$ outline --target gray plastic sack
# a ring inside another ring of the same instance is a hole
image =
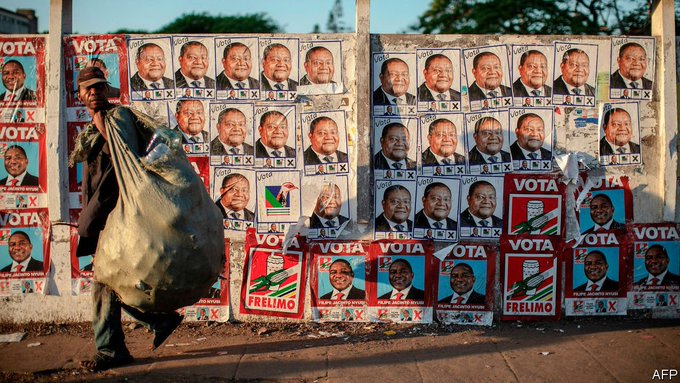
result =
[[[96,280],[109,286],[117,293],[122,302],[146,312],[168,312],[194,303],[205,296],[223,268],[225,253],[221,213],[209,196],[203,184],[179,146],[167,141],[154,142],[161,136],[168,137],[175,133],[143,114],[124,107],[117,107],[107,113],[105,123],[112,160],[120,190],[118,203],[109,216],[98,244],[94,275]],[[143,154],[138,148],[148,148]]]

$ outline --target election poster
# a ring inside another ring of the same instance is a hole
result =
[[[368,290],[367,271],[370,267],[368,262],[370,245],[369,241],[320,241],[310,244],[309,255],[311,262],[310,276],[312,315],[313,320],[324,322],[368,322]]]
[[[259,168],[278,169],[293,169],[297,168],[297,130],[296,105],[274,105],[264,106],[258,105],[255,109],[254,125],[257,125],[257,132],[255,146],[255,166]]]
[[[338,40],[332,41],[315,40],[311,41],[301,41],[299,55],[300,68],[299,73],[303,74],[299,81],[298,94],[305,95],[340,94],[344,92],[343,77],[343,67],[342,42]]]
[[[210,143],[210,165],[221,165],[242,167],[247,166],[252,167],[254,163],[254,112],[253,105],[249,103],[235,103],[211,102],[209,106],[210,114]]]
[[[45,123],[45,108],[46,55],[45,57],[46,43],[45,37],[27,37],[4,35],[0,37],[1,52],[0,57],[0,67],[2,71],[2,81],[0,85],[0,122],[13,124],[30,123]]]
[[[115,104],[129,105],[130,101],[128,83],[128,71],[126,40],[126,35],[84,35],[80,36],[67,36],[63,37],[65,79],[66,87],[66,107],[82,107],[83,105],[78,96],[77,78],[81,70],[90,67],[95,67],[101,70],[108,82],[106,92],[106,97],[110,103]]]
[[[260,82],[257,78],[261,67],[260,62],[259,46],[257,37],[238,37],[215,38],[215,67],[217,72],[216,87],[218,100],[260,100]]]
[[[461,179],[461,190],[460,194],[461,206],[461,213],[458,221],[459,225],[459,236],[462,240],[471,238],[496,240],[500,237],[503,230],[503,218],[501,218],[503,213],[503,177],[495,176],[463,176]]]
[[[246,314],[281,317],[295,319],[302,319],[304,312],[304,298],[307,275],[307,260],[302,237],[291,237],[290,242],[284,242],[284,236],[257,234],[254,229],[248,229],[246,237],[246,255],[240,299],[240,314]]]
[[[301,125],[304,169],[306,175],[341,174],[349,173],[349,162],[345,110],[305,113],[300,114]]]
[[[505,198],[505,212],[504,216],[507,223],[504,233],[511,235],[529,234],[538,235],[563,236],[565,231],[565,202],[566,185],[558,180],[556,175],[528,175],[510,174],[505,176],[504,194]]]
[[[416,53],[394,52],[374,52],[372,56],[371,69],[372,111],[374,117],[383,116],[415,116],[417,112],[416,97],[417,88],[416,81]]]
[[[185,307],[179,310],[180,314],[184,316],[185,320],[192,322],[196,321],[203,322],[207,321],[224,322],[228,322],[230,315],[229,272],[229,255],[230,243],[229,239],[225,239],[225,255],[224,270],[218,277],[206,296],[202,298],[194,305]]]
[[[460,113],[428,114],[419,117],[419,147],[422,152],[420,153],[421,174],[428,176],[456,176],[465,174],[466,170],[465,143],[464,114]]]
[[[218,166],[212,168],[213,174],[213,188],[212,195],[216,205],[223,215],[224,230],[245,231],[255,225],[257,200],[256,195],[256,176],[254,171],[230,167]]]
[[[471,112],[493,110],[512,107],[511,73],[506,45],[496,45],[471,48],[462,50],[464,67],[466,72],[469,106]]]
[[[379,179],[375,181],[375,200],[374,239],[411,239],[413,228],[414,211],[413,204],[416,191],[416,181],[410,181]]]
[[[493,321],[494,293],[494,285],[496,270],[496,264],[498,255],[494,246],[470,242],[458,242],[444,259],[436,261],[438,265],[438,270],[435,289],[437,302],[435,306],[437,318],[441,323],[450,324],[491,326]]]
[[[437,177],[418,177],[416,182],[415,209],[413,232],[413,239],[428,239],[436,241],[454,242],[458,241],[458,224],[460,193],[460,179]]]
[[[4,166],[0,167],[0,209],[14,209],[37,208],[46,206],[47,180],[46,135],[44,124],[8,124],[0,123],[0,155],[4,160]]]
[[[167,112],[169,123],[169,127],[180,134],[182,148],[188,156],[198,155],[205,156],[209,153],[210,144],[209,129],[207,125],[208,107],[208,102],[204,100],[190,99],[181,99],[176,101],[171,101],[167,103]]]
[[[510,151],[513,162],[514,171],[550,173],[553,169],[553,143],[555,139],[552,108],[510,108],[510,126],[509,132]]]
[[[260,77],[260,98],[265,101],[270,101],[291,102],[296,99],[298,90],[299,80],[299,63],[298,53],[300,49],[299,39],[295,38],[259,38],[259,44],[261,57],[262,71]]]
[[[74,296],[92,294],[92,284],[94,273],[93,254],[77,257],[77,250],[79,241],[78,226],[78,218],[82,209],[69,209],[69,216],[70,225],[69,230],[70,239],[71,289],[71,294]]]
[[[301,214],[301,181],[299,171],[256,171],[257,233],[284,233],[289,228],[291,224],[296,223]]]
[[[433,303],[434,299],[433,290],[436,267],[433,254],[433,241],[404,241],[382,240],[372,242],[370,250],[370,262],[368,280],[374,283],[376,288],[369,290],[369,317],[371,321],[409,323],[431,323],[433,314]]]
[[[127,50],[129,66],[129,87],[132,101],[163,101],[175,98],[174,66],[171,36],[149,38],[132,38],[128,40]]]
[[[196,156],[187,157],[193,169],[199,177],[204,185],[206,189],[206,191],[210,192],[210,179],[209,172],[210,174],[209,158],[202,156],[200,157]]]
[[[610,232],[593,232],[585,235],[577,247],[566,250],[565,255],[566,264],[565,281],[565,313],[569,316],[627,315],[628,267],[628,256],[630,249],[630,245],[625,236]]]
[[[555,68],[553,87],[553,105],[578,106],[594,108],[597,94],[598,45],[563,41],[555,41],[554,69]]]
[[[11,210],[0,210],[0,296],[5,296],[31,294],[47,294],[47,286],[51,264],[50,259],[50,223],[47,208]]]
[[[513,103],[515,107],[529,108],[538,107],[550,107],[552,104],[552,93],[554,66],[553,68],[554,45],[521,45],[511,44],[512,54],[512,72],[514,81],[512,85],[513,97]]]
[[[680,293],[680,238],[677,224],[670,223],[660,224],[636,224],[632,225],[633,241],[633,253],[631,259],[629,276],[632,283],[632,289],[628,293],[628,309],[651,309],[653,313],[667,311],[678,317],[678,313]]]
[[[214,99],[216,86],[215,81],[215,54],[214,41],[212,37],[200,36],[172,36],[173,51],[173,62],[176,69],[174,76],[176,97],[202,99]]]
[[[623,36],[611,38],[610,85],[610,99],[651,100],[655,70],[655,37],[639,37]]]
[[[302,200],[307,201],[303,214],[309,217],[309,229],[306,236],[311,239],[334,239],[339,237],[350,222],[351,212],[349,193],[349,184],[348,177],[344,175],[329,175],[321,177],[306,177],[303,179],[302,196]]]
[[[502,279],[502,320],[558,320],[561,312],[561,269],[558,265],[561,251],[561,240],[553,237],[521,235],[517,236],[511,236],[503,235],[500,242]]]
[[[80,208],[82,203],[81,199],[82,197],[81,193],[82,187],[82,162],[73,164],[75,166],[69,166],[68,171],[69,206],[73,208]],[[67,139],[68,155],[70,157],[75,147],[76,139],[79,134],[84,130],[87,124],[86,122],[70,122],[66,121],[67,131]]]
[[[641,165],[642,161],[642,156],[640,143],[639,102],[618,102],[616,103],[604,103],[600,115],[601,117],[599,123],[600,128],[599,133],[600,137],[599,144],[599,161],[601,166]]]
[[[500,111],[465,114],[466,122],[466,137],[469,168],[469,173],[482,175],[493,174],[500,174],[512,172],[513,168],[510,152],[509,133],[510,129],[509,120],[509,113],[507,109]]]
[[[460,65],[461,49],[438,49],[426,48],[424,49],[416,49],[417,70],[416,70],[418,112],[462,112],[461,93],[461,78]]]
[[[414,118],[381,118],[373,118],[373,160],[374,178],[380,178],[402,180],[415,180],[416,171],[417,145],[418,120]]]
[[[620,232],[626,230],[626,222],[632,221],[633,216],[632,193],[630,189],[628,176],[619,175],[589,176],[583,172],[580,179],[584,180],[584,185],[577,196],[576,200],[577,214],[579,218],[580,233],[585,234],[603,231],[611,231]]]

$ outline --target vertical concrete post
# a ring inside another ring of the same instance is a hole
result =
[[[680,210],[677,205],[677,190],[678,144],[677,139],[678,129],[676,67],[676,48],[674,0],[654,0],[652,7],[652,36],[660,36],[660,55],[657,60],[655,81],[660,94],[659,107],[659,127],[658,138],[660,158],[659,168],[661,173],[657,180],[660,184],[657,189],[663,191],[663,220],[679,222],[680,218]]]
[[[357,203],[358,223],[369,223],[373,214],[373,209],[365,208],[373,205],[372,175],[370,170],[371,158],[371,143],[370,76],[370,29],[370,0],[356,0],[356,64],[355,75],[356,87],[357,123],[359,155],[357,163]]]

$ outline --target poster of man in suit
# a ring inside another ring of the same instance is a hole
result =
[[[435,112],[458,111],[462,111],[461,99],[460,74],[460,49],[444,49],[440,50],[432,49],[416,49],[417,65],[417,90],[418,110]]]
[[[555,69],[553,85],[553,105],[570,105],[590,107],[595,107],[597,92],[598,45],[572,42],[563,42],[557,41],[555,44],[554,67]]]
[[[249,103],[212,103],[209,105],[210,111],[210,135],[212,138],[210,141],[210,154],[214,164],[224,164],[227,159],[231,166],[254,166],[254,141],[253,132],[254,112],[253,105]]]
[[[509,133],[510,151],[513,162],[513,166],[514,170],[541,172],[546,173],[552,171],[553,149],[554,130],[553,121],[553,108],[533,108],[529,109],[523,108],[514,108],[510,110],[510,126]],[[522,162],[526,162],[525,168],[522,168]]]
[[[129,80],[131,97],[132,101],[143,100],[166,100],[175,98],[174,63],[172,53],[172,43],[170,37],[158,37],[147,39],[130,38],[128,42],[128,60],[131,76]]]
[[[465,128],[464,115],[460,113],[441,113],[419,116],[419,136],[421,152],[420,159],[423,175],[438,175],[451,176],[464,174],[466,169],[465,146]],[[440,174],[436,174],[439,167]]]
[[[639,103],[635,102],[617,102],[613,103],[603,103],[600,121],[599,160],[601,165],[608,166],[637,165],[642,163],[640,139],[640,132]]]
[[[174,74],[176,92],[187,97],[205,99],[214,99],[216,86],[215,79],[216,68],[215,67],[215,54],[214,39],[209,37],[191,36],[192,37],[180,36],[175,36],[172,41],[173,43],[173,53],[175,66],[176,70]]]
[[[345,112],[338,110],[307,113],[301,113],[300,117],[302,134],[303,154],[303,160],[305,167],[305,174],[310,175],[319,173],[319,165],[325,174],[344,173],[349,172],[349,162]]]
[[[220,99],[231,97],[238,100],[260,99],[260,83],[258,77],[258,73],[260,66],[260,61],[258,38],[254,37],[235,37],[233,38],[215,38],[215,45],[216,58],[215,67],[218,73],[216,80],[217,98]]]
[[[387,106],[391,108],[391,113],[398,115],[414,115],[417,113],[416,98],[417,87],[416,82],[416,57],[415,53],[392,52],[373,53],[371,66],[372,80],[372,103],[374,115],[386,115]]]
[[[428,237],[428,230],[431,230],[432,239],[436,241],[456,241],[458,237],[457,232],[458,231],[459,197],[460,181],[457,179],[438,177],[418,177],[415,204],[414,229],[414,238],[422,239]]]
[[[255,152],[255,163],[256,167],[278,168],[296,168],[297,132],[297,125],[298,119],[296,118],[295,105],[269,105],[255,108],[254,122]]]
[[[505,45],[477,47],[463,50],[463,61],[465,65],[469,103],[472,112],[488,109],[506,108],[512,106],[512,90],[510,77],[511,73],[508,58],[507,49]]]
[[[261,58],[260,57],[261,68],[260,77],[261,97],[269,101],[291,101],[295,99],[298,90],[299,68],[299,39],[295,38],[270,38],[264,39],[260,38],[259,42]],[[271,92],[273,97],[269,97]]]
[[[343,92],[343,66],[342,41],[316,41],[304,41],[300,42],[299,62],[300,62],[300,74],[304,73],[300,79],[298,89],[299,94],[307,95],[324,94],[337,94]]]
[[[655,73],[655,39],[650,37],[612,37],[611,41],[610,82],[610,99],[619,99],[651,100],[653,84]]]
[[[514,81],[512,85],[514,105],[527,107],[536,106],[549,106],[552,98],[553,69],[554,46],[550,45],[516,45],[512,44],[512,72]]]

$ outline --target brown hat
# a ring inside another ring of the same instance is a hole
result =
[[[87,67],[80,71],[77,78],[77,83],[78,87],[88,87],[101,82],[107,83],[106,77],[101,69],[97,67]]]

